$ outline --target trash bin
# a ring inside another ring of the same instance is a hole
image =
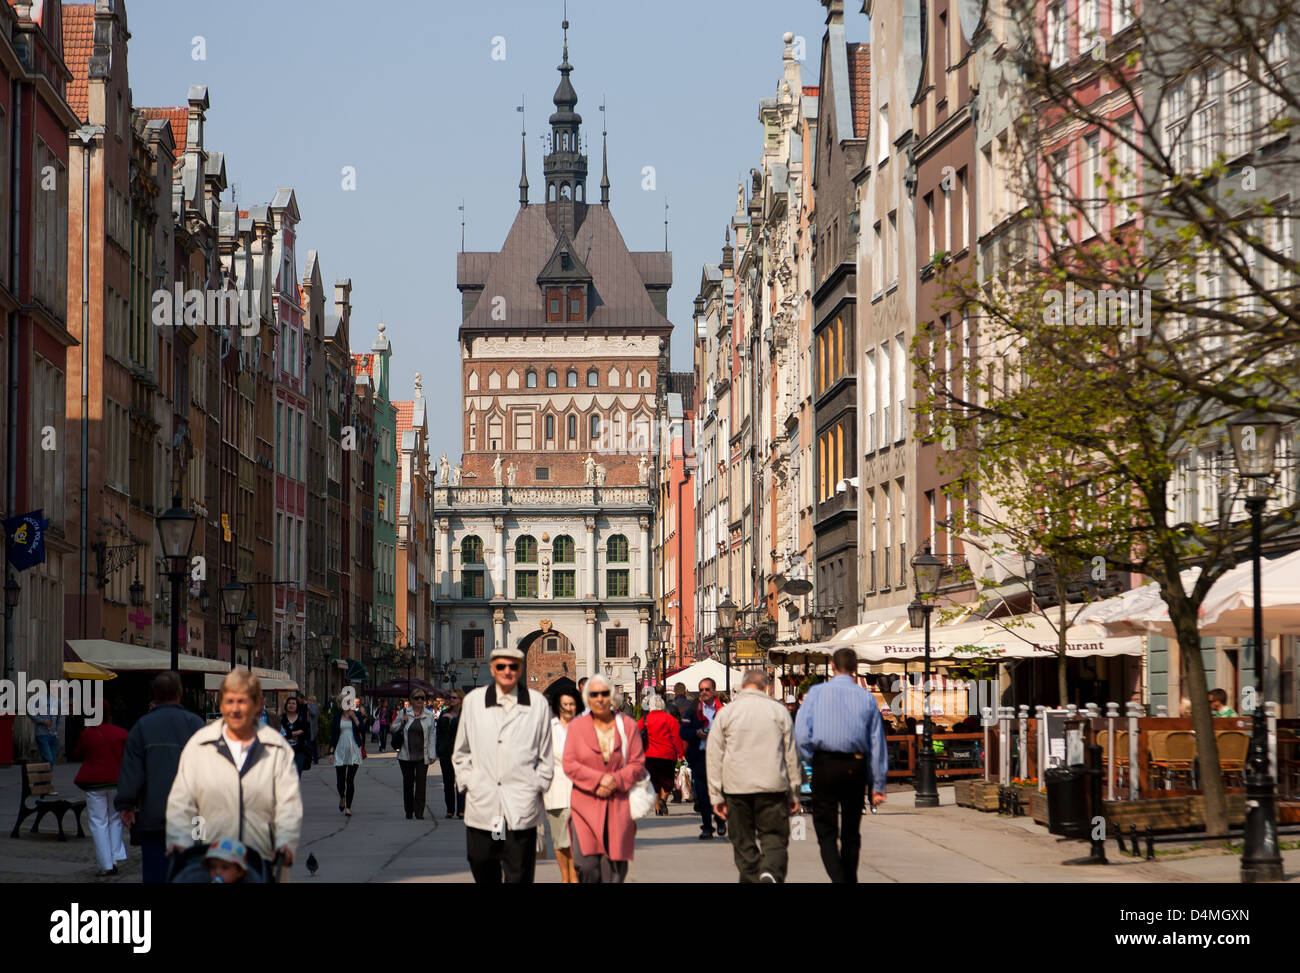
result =
[[[1048,768],[1044,775],[1047,794],[1049,827],[1050,833],[1069,838],[1083,839],[1089,836],[1087,797],[1088,774],[1085,765],[1077,765],[1068,767]]]

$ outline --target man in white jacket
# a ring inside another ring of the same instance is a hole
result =
[[[549,787],[554,772],[551,731],[551,711],[545,696],[520,684],[524,655],[519,649],[500,647],[493,650],[489,663],[493,684],[473,690],[464,700],[452,759],[458,789],[466,793],[467,856],[476,883],[533,883],[536,857],[536,829],[543,819],[542,796]]]

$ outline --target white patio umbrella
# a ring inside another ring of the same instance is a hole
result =
[[[1058,650],[1058,636],[1053,624],[1039,614],[1027,614],[998,620],[981,619],[931,629],[931,660],[998,659],[1023,659],[1052,657]],[[1143,655],[1142,639],[1134,635],[1113,635],[1097,624],[1075,623],[1067,629],[1067,656],[1072,658],[1098,656]],[[861,662],[880,662],[894,660],[918,661],[924,658],[924,631],[910,630],[906,634],[863,640],[853,646]]]
[[[1204,600],[1200,610],[1200,631],[1204,636],[1253,636],[1254,593],[1253,588],[1253,562],[1247,561],[1228,572],[1216,582]],[[1300,634],[1300,550],[1281,557],[1261,561],[1261,604],[1265,637]]]

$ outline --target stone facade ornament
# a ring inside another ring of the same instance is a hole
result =
[[[451,486],[459,486],[463,472],[461,465],[457,464],[451,471]]]
[[[511,463],[506,469],[507,486],[512,487],[516,486],[516,481],[519,468],[517,464]]]
[[[444,451],[439,460],[440,483],[447,486],[450,482],[450,466],[448,458]]]
[[[499,453],[495,457],[492,467],[495,483],[498,486],[502,485],[502,459]]]
[[[649,480],[649,462],[647,457],[643,454],[638,459],[638,475],[640,484],[648,484]]]
[[[598,486],[604,486],[606,481],[607,471],[604,464],[597,464],[595,470],[595,484]]]
[[[595,485],[596,481],[596,469],[597,465],[590,452],[583,463],[584,473],[584,485]]]

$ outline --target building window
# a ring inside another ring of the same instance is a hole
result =
[[[463,539],[461,546],[462,574],[462,598],[485,598],[485,577],[482,539],[476,536],[471,536]]]
[[[601,418],[598,414],[594,414],[589,417],[589,442],[594,445],[599,440],[601,428]]]
[[[609,567],[606,573],[606,597],[628,597],[630,588],[630,570],[626,568]],[[607,565],[627,564],[629,560],[629,546],[626,536],[616,534],[610,537],[607,543]]]
[[[547,290],[547,313],[546,320],[549,322],[558,322],[562,320],[561,309],[561,290],[558,288],[552,288]]]
[[[525,382],[526,387],[532,389],[537,388],[537,376],[536,372],[532,370],[527,370]]]
[[[555,564],[575,564],[575,543],[572,537],[565,535],[559,535],[553,543],[553,555]]]
[[[537,542],[535,538],[530,535],[524,535],[517,539],[515,547],[515,558],[517,563],[537,563]]]
[[[479,629],[462,631],[462,646],[461,659],[482,659],[484,655],[484,631]]]
[[[551,369],[546,372],[546,388],[556,388],[558,385],[558,375],[556,371]]]
[[[576,571],[571,570],[556,570],[554,575],[553,598],[576,598]]]
[[[534,599],[538,597],[538,572],[534,570],[515,570],[515,583],[514,598],[519,599]]]
[[[571,388],[578,388],[578,372],[574,369],[569,369],[566,374],[566,387]]]
[[[568,321],[579,321],[583,319],[583,308],[582,293],[580,289],[576,288],[570,288],[567,293],[568,303]]]
[[[539,467],[535,469],[535,480],[540,481],[549,481],[549,467]]]
[[[554,439],[554,416],[548,415],[545,418],[545,437],[548,441]]]
[[[629,658],[629,630],[621,628],[606,629],[606,658]]]
[[[557,598],[569,598],[576,597],[576,572],[572,569],[562,569],[560,565],[571,565],[576,563],[576,550],[573,538],[567,535],[559,535],[553,543],[553,558],[556,568],[554,577],[553,596]]]
[[[577,420],[576,416],[571,414],[567,418],[567,435],[571,445],[577,438]]]
[[[597,370],[595,368],[588,370],[586,380],[587,387],[598,387],[599,379]]]

